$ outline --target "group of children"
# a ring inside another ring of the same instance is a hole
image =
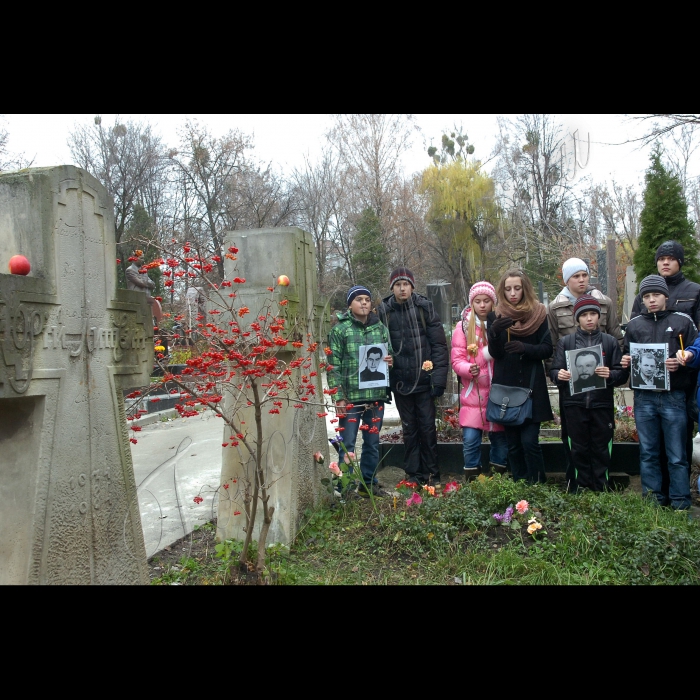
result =
[[[608,488],[615,420],[614,388],[627,384],[631,369],[640,371],[632,380],[636,426],[639,442],[642,492],[675,509],[686,510],[691,506],[687,436],[693,425],[686,411],[700,362],[700,338],[693,318],[667,307],[669,288],[663,275],[650,275],[641,280],[639,297],[646,311],[632,318],[623,337],[610,298],[588,287],[588,268],[582,260],[574,257],[563,264],[565,287],[548,310],[537,300],[532,284],[522,270],[508,270],[496,288],[487,281],[479,281],[470,288],[469,303],[452,333],[451,364],[460,381],[460,424],[462,428],[465,477],[468,481],[480,473],[483,432],[489,434],[491,470],[502,473],[510,466],[514,480],[544,481],[544,464],[538,439],[541,422],[553,418],[544,374],[559,388],[562,435],[568,460],[567,479],[570,488],[602,491]],[[416,393],[427,406],[444,391],[447,360],[440,362],[444,334],[437,338],[432,329],[442,327],[431,306],[425,313],[415,305],[423,299],[414,293],[412,273],[401,267],[392,274],[392,293],[413,315],[401,314],[402,305],[388,311],[384,300],[382,320],[372,308],[371,292],[364,286],[353,286],[347,296],[348,313],[340,315],[330,337],[329,386],[337,407],[340,459],[351,456],[359,430],[363,430],[360,495],[383,495],[375,479],[384,403],[394,391],[397,399]],[[529,387],[533,414],[521,426],[503,425],[487,419],[488,398],[493,385]],[[413,450],[415,459],[406,457],[406,475],[422,483],[439,483],[439,467],[430,447],[436,438],[420,428]],[[368,381],[359,364],[362,347],[385,361],[392,381]],[[662,378],[661,384],[643,380],[644,362],[632,363],[631,350],[637,359],[655,345],[667,359],[653,371]],[[408,429],[418,407],[399,404],[405,434]],[[668,462],[668,484],[663,484],[662,451]],[[411,371],[402,375],[394,363],[395,357]],[[405,279],[411,295],[400,299]],[[434,414],[427,415],[425,422],[434,424]],[[418,467],[425,461],[425,475]]]
[[[650,275],[640,282],[640,295],[646,311],[630,320],[621,346],[616,338],[600,329],[601,302],[590,293],[578,294],[573,307],[575,332],[559,337],[548,375],[560,390],[560,408],[577,488],[604,491],[608,485],[615,420],[614,388],[626,384],[630,375],[630,344],[666,344],[665,369],[669,372],[670,388],[662,390],[634,389],[635,416],[640,448],[640,469],[643,492],[656,498],[660,504],[683,510],[690,508],[689,469],[685,450],[687,425],[686,408],[687,384],[696,378],[686,369],[700,367],[700,339],[694,323],[687,315],[666,309],[669,288],[661,275]],[[460,379],[460,423],[462,427],[466,478],[472,478],[480,472],[482,432],[487,431],[490,439],[490,462],[494,471],[503,472],[508,452],[503,427],[486,419],[486,407],[494,371],[494,360],[487,341],[495,336],[486,332],[489,322],[497,323],[493,311],[498,312],[496,291],[490,283],[481,280],[470,289],[469,304],[452,334],[452,367]],[[670,482],[666,496],[663,490],[660,449],[664,446],[667,458]],[[582,351],[575,353],[578,385],[572,393],[572,373],[567,360],[567,351]],[[602,353],[585,349],[600,346]],[[580,389],[584,379],[588,388]]]

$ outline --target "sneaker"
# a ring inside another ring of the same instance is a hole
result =
[[[358,487],[357,493],[361,496],[366,498],[370,496],[370,489],[372,495],[376,497],[385,497],[388,495],[387,492],[380,488],[378,484],[372,484],[369,489],[364,483],[360,483]]]

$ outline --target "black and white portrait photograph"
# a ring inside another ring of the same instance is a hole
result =
[[[668,347],[666,343],[650,344],[644,344],[630,343],[631,369],[630,385],[633,389],[670,390],[670,377],[665,362],[668,357]]]
[[[567,368],[571,375],[569,382],[570,395],[578,394],[606,387],[606,378],[595,374],[595,368],[603,366],[602,345],[596,345],[588,348],[566,351]]]
[[[386,344],[377,344],[375,345],[364,345],[359,347],[359,389],[380,387],[389,385],[388,366],[384,359],[387,355],[388,348]]]

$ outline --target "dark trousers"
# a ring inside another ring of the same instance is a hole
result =
[[[429,391],[403,395],[397,392],[393,393],[402,423],[403,436],[405,453],[404,462],[404,468],[407,478],[424,482],[430,478],[439,476],[439,468],[437,462],[437,450],[436,411],[434,400]]]
[[[561,437],[565,456],[565,466],[567,489],[570,492],[576,492],[577,488],[575,472],[571,458],[571,454],[566,417],[563,407],[563,398],[561,390],[559,394],[560,420]]]
[[[505,426],[505,431],[508,442],[508,461],[514,481],[526,479],[531,484],[539,482],[544,483],[546,479],[543,458],[539,442],[540,422],[526,421],[521,427]]]
[[[594,491],[602,491],[608,489],[612,444],[614,432],[614,407],[588,408],[581,406],[565,406],[562,413],[566,414],[572,468],[575,482],[579,488],[587,488]]]

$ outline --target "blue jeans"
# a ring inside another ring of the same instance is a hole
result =
[[[687,414],[686,409],[686,396],[684,391],[678,390],[667,392],[635,389],[634,394],[634,413],[640,448],[640,467],[642,490],[644,495],[651,493],[661,505],[667,505],[662,489],[662,475],[659,455],[661,434],[663,435],[669,470],[669,493],[670,505],[675,509],[688,510],[691,504],[686,447]]]
[[[482,430],[477,428],[463,427],[463,441],[464,469],[476,469],[480,467],[481,461]],[[489,461],[492,463],[505,466],[508,452],[508,442],[504,431],[498,432],[489,432],[490,450]]]
[[[384,401],[375,402],[359,402],[342,417],[339,417],[339,427],[344,428],[339,433],[348,452],[354,452],[358,433],[361,425],[367,425],[368,429],[363,429],[362,450],[360,461],[360,470],[364,484],[378,483],[375,474],[378,466],[379,456],[379,432],[382,426],[384,411]],[[339,453],[339,460],[343,461],[345,453],[341,446]],[[370,432],[374,427],[378,429],[374,432]],[[369,408],[365,407],[369,403]]]

